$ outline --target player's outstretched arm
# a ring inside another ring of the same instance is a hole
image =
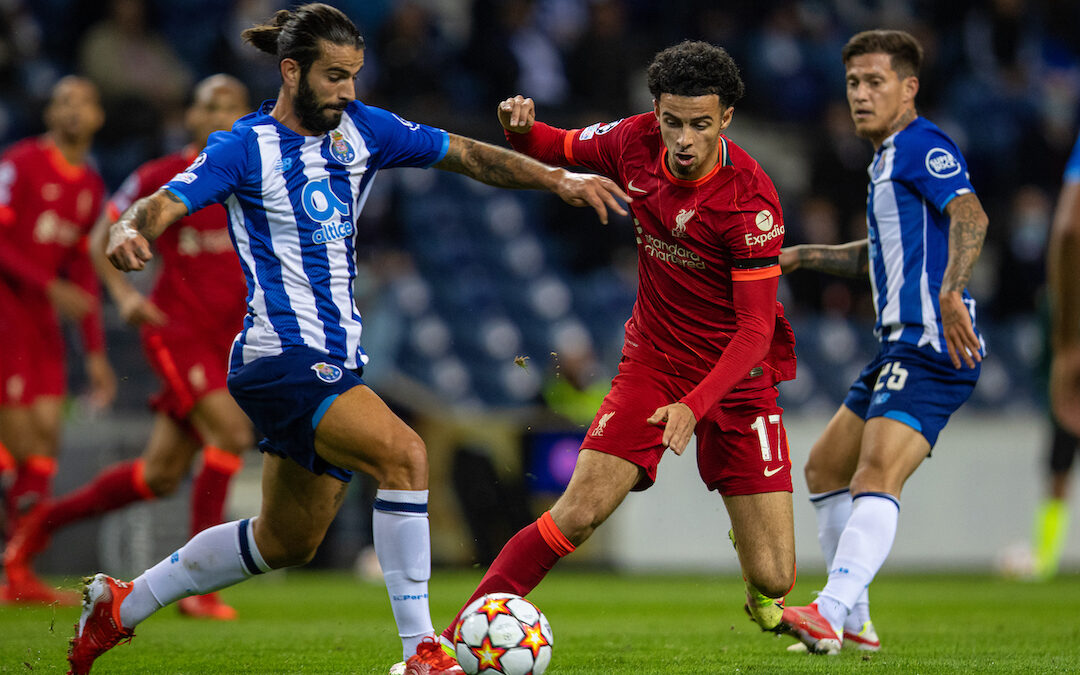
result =
[[[597,213],[601,222],[607,224],[609,209],[621,215],[627,215],[627,211],[619,201],[630,203],[630,197],[610,179],[599,175],[574,173],[560,168],[551,167],[517,152],[450,133],[447,155],[433,167],[462,174],[484,183],[498,187],[517,189],[541,189],[551,191],[573,206],[591,206]]]
[[[946,213],[950,218],[949,247],[948,259],[939,295],[943,332],[949,354],[954,367],[961,368],[961,362],[971,369],[981,360],[979,339],[974,330],[970,313],[963,301],[963,293],[982,248],[988,224],[988,219],[976,194],[969,193],[955,197],[946,207]]]
[[[838,276],[853,277],[867,276],[869,270],[868,261],[868,240],[864,239],[840,245],[822,245],[806,244],[783,248],[779,258],[782,272],[786,274],[801,269],[808,269]]]
[[[109,261],[118,269],[124,271],[141,270],[152,257],[148,243],[158,237],[168,226],[188,214],[187,206],[169,190],[163,188],[150,195],[138,200],[128,208],[110,228],[106,251]]]
[[[127,280],[125,274],[111,264],[106,254],[109,237],[109,232],[113,222],[107,213],[102,213],[91,232],[89,242],[89,251],[94,270],[116,305],[122,319],[134,325],[140,325],[148,323],[152,325],[164,325],[167,319],[163,311],[137,290],[135,286]]]
[[[1058,422],[1074,434],[1080,434],[1080,275],[1076,271],[1076,262],[1080,260],[1080,182],[1066,182],[1062,187],[1055,212],[1047,255],[1047,277],[1051,312],[1050,333],[1053,354],[1050,375],[1050,398],[1054,415]]]

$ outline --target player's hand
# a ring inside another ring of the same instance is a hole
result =
[[[628,205],[632,200],[617,184],[605,177],[594,174],[575,173],[560,168],[562,176],[553,191],[571,206],[592,206],[603,224],[608,224],[608,209],[624,216],[628,215],[628,210],[618,201],[621,200]]]
[[[980,353],[981,346],[972,326],[971,317],[959,291],[947,291],[940,294],[939,299],[944,336],[949,356],[956,370],[961,368],[961,360],[970,368],[974,368],[976,363],[982,360]]]
[[[504,129],[514,133],[524,134],[530,131],[535,121],[535,105],[533,99],[518,95],[500,102],[498,109],[498,118]]]
[[[71,281],[57,278],[50,281],[46,287],[46,293],[51,303],[62,316],[70,319],[77,320],[82,318],[95,309],[97,302],[93,295]]]
[[[1049,386],[1049,394],[1053,414],[1058,423],[1074,435],[1080,435],[1080,344],[1067,347],[1055,349],[1051,364]]]
[[[686,404],[678,402],[658,408],[647,421],[651,425],[664,426],[662,441],[664,447],[672,450],[678,455],[682,454],[693,434],[697,421],[694,414]]]
[[[120,316],[128,323],[134,326],[140,326],[146,324],[154,326],[164,326],[167,322],[167,315],[154,303],[137,291],[133,291],[124,297],[117,304]]]
[[[122,271],[136,271],[144,269],[145,265],[152,257],[149,244],[145,238],[121,219],[110,226],[109,233],[109,239],[106,250],[106,255],[113,266]]]
[[[785,274],[795,271],[799,269],[800,261],[798,251],[798,246],[782,247],[779,257],[779,263],[781,268],[781,272]]]
[[[103,411],[110,406],[116,397],[117,389],[117,382],[115,374],[104,353],[91,353],[86,358],[86,367],[89,384],[88,398],[92,409],[99,412]]]

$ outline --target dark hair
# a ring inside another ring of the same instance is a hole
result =
[[[320,54],[320,40],[339,45],[350,45],[362,50],[365,45],[364,40],[354,23],[340,10],[322,3],[310,3],[298,7],[293,10],[278,10],[267,23],[254,26],[243,31],[240,36],[259,50],[276,56],[279,61],[288,58],[296,60],[305,74]]]
[[[734,105],[744,95],[744,87],[737,66],[731,56],[722,48],[705,42],[687,40],[660,51],[654,58],[647,71],[648,89],[656,100],[664,93],[678,96],[699,96],[717,94],[723,107]]]
[[[889,55],[891,68],[902,78],[913,76],[918,78],[923,58],[923,50],[917,39],[909,33],[897,30],[871,30],[858,33],[851,38],[842,50],[842,62],[846,66],[851,58],[866,54],[883,53]]]

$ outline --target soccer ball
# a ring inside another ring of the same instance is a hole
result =
[[[527,599],[508,593],[493,593],[478,598],[464,609],[454,637],[456,654],[459,664],[468,675],[542,675],[550,663],[553,643],[553,635],[549,622],[539,608]]]

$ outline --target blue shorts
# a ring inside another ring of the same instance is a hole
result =
[[[860,374],[849,390],[843,404],[864,420],[882,416],[899,421],[920,432],[927,440],[932,448],[949,418],[970,396],[976,384],[981,368],[978,362],[973,370],[964,365],[958,370],[954,367],[947,353],[940,353],[927,346],[921,348],[911,344],[895,342],[884,344],[876,357]]]
[[[259,444],[259,450],[291,459],[316,475],[327,474],[344,482],[351,481],[353,472],[329,463],[316,454],[314,444],[315,430],[326,411],[337,396],[353,387],[364,384],[361,378],[362,370],[353,371],[346,368],[343,363],[315,350],[304,347],[291,347],[278,356],[260,358],[230,372],[227,381],[229,392],[265,438]]]

